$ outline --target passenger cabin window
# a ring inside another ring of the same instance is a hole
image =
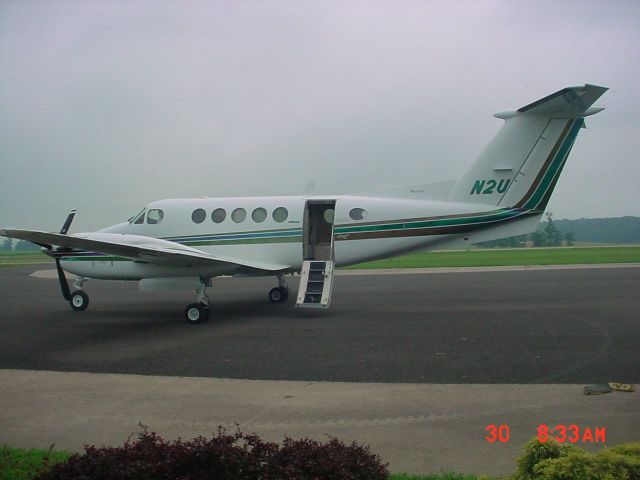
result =
[[[253,220],[257,223],[261,223],[265,220],[267,216],[267,212],[264,208],[260,207],[258,208],[257,208],[253,211],[252,216]]]
[[[273,211],[272,216],[273,220],[279,223],[281,223],[287,220],[288,216],[288,210],[284,207],[278,207]]]
[[[200,208],[193,211],[191,217],[193,222],[197,224],[198,224],[202,223],[205,219],[206,217],[206,213],[204,209]]]
[[[367,215],[367,211],[361,208],[354,208],[350,210],[349,215],[351,219],[356,220],[361,220],[365,219]]]
[[[232,213],[231,217],[232,219],[235,223],[239,223],[243,222],[246,218],[246,210],[243,208],[236,208]]]
[[[159,209],[150,209],[147,214],[147,223],[150,224],[159,224],[163,220],[164,216],[163,210]]]
[[[211,217],[213,222],[216,223],[222,223],[226,218],[226,211],[222,208],[217,208],[212,212]]]

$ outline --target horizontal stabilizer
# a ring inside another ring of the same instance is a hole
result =
[[[590,108],[609,88],[588,84],[581,86],[567,87],[543,98],[518,109],[518,113],[547,114],[551,115],[560,114],[571,116],[581,116],[586,113],[598,113],[589,111]]]

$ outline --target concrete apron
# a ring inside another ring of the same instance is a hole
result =
[[[322,441],[333,435],[346,442],[356,441],[368,445],[389,464],[391,471],[424,474],[451,471],[494,475],[512,473],[524,443],[536,435],[538,425],[575,425],[581,429],[579,445],[589,450],[640,439],[640,394],[615,392],[594,396],[583,396],[583,385],[487,385],[387,384],[263,381],[12,370],[0,370],[0,443],[18,447],[48,448],[53,443],[57,449],[80,450],[84,444],[117,446],[140,430],[139,422],[170,440],[180,437],[188,439],[198,435],[211,436],[220,424],[233,433],[237,422],[245,433],[256,433],[268,440],[279,441],[285,436],[299,438],[308,436]],[[605,443],[583,441],[589,427],[594,434],[597,427],[606,429]],[[488,442],[488,425],[507,425],[509,432],[502,428],[502,441]]]

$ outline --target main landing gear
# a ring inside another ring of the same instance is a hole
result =
[[[196,290],[197,296],[197,302],[188,305],[185,310],[185,319],[188,323],[192,324],[205,323],[209,318],[209,314],[210,310],[209,305],[209,299],[206,293],[206,288],[211,287],[212,283],[210,278],[205,279],[201,277],[201,286]]]
[[[275,287],[270,290],[268,295],[269,299],[272,303],[283,303],[287,301],[289,294],[289,289],[287,284],[282,274],[277,275],[279,286]]]
[[[83,290],[78,290],[71,293],[70,304],[71,308],[76,311],[83,311],[88,307],[89,303],[89,297]]]
[[[84,282],[88,280],[83,277],[77,277],[74,281],[74,286],[75,290],[69,294],[67,300],[69,301],[71,308],[75,311],[84,311],[88,307],[89,303],[89,297],[82,289]]]

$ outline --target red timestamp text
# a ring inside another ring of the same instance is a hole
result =
[[[487,442],[492,443],[498,442],[505,443],[509,441],[510,437],[510,430],[509,426],[504,424],[500,425],[490,424],[485,429],[488,433],[485,438]]]
[[[549,426],[545,424],[540,424],[537,428],[537,437],[540,442],[547,442],[550,438],[560,443],[606,443],[606,427],[581,427],[575,424],[567,425],[561,425]]]
[[[550,440],[554,440],[560,443],[606,443],[606,427],[582,427],[574,424],[566,425],[559,424],[552,426],[544,424],[539,424],[536,430],[536,436],[539,441],[543,443]],[[508,443],[511,437],[511,430],[508,424],[495,425],[497,424],[486,425],[485,429],[486,433],[485,440],[490,443]]]

